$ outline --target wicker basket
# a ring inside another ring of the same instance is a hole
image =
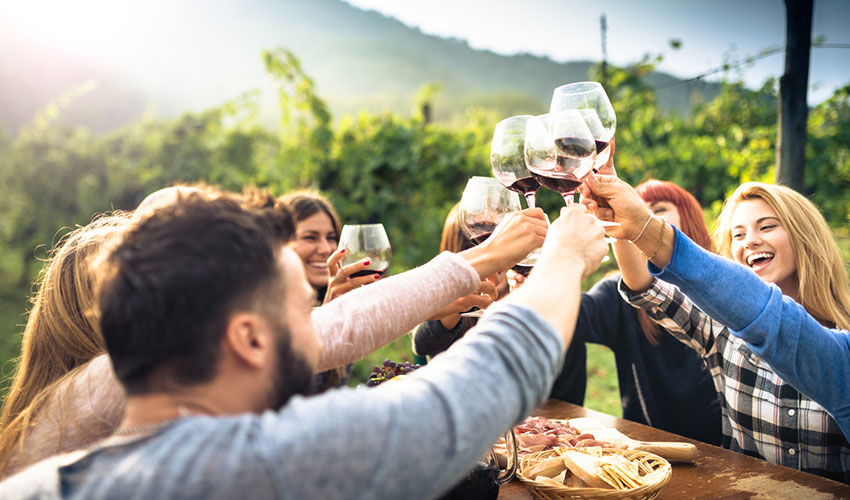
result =
[[[661,488],[669,482],[672,472],[670,464],[664,459],[656,455],[642,451],[607,448],[601,448],[602,455],[619,455],[638,465],[639,469],[645,474],[652,473],[653,480],[636,488],[618,490],[595,488],[576,488],[547,484],[526,478],[524,472],[540,461],[559,456],[558,448],[529,454],[521,457],[519,462],[517,475],[522,482],[528,486],[533,496],[538,499],[545,500],[580,499],[623,499],[650,500],[655,498]],[[592,448],[571,448],[571,450],[588,453],[592,453]]]

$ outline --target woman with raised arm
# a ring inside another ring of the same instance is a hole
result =
[[[816,207],[802,195],[782,186],[753,183],[742,184],[726,202],[716,237],[725,258],[706,252],[676,228],[647,213],[635,190],[614,176],[592,176],[582,187],[586,205],[601,218],[621,223],[608,232],[619,240],[614,247],[623,275],[621,293],[625,300],[647,311],[652,318],[707,360],[724,409],[724,446],[783,465],[850,483],[850,329],[850,284],[844,262],[829,229]],[[599,207],[602,199],[609,207]]]
[[[588,292],[583,293],[574,342],[588,342],[608,346],[614,353],[623,418],[716,445],[722,444],[721,409],[714,383],[704,360],[691,350],[668,334],[664,327],[653,322],[647,312],[631,307],[620,298],[618,289],[619,275],[615,274],[598,281]],[[691,194],[671,182],[651,180],[637,187],[644,211],[679,227],[691,238],[708,251],[712,250],[711,239],[699,204]]]
[[[344,249],[339,249],[339,237],[342,229],[339,217],[331,203],[322,195],[313,191],[296,191],[283,196],[278,199],[291,213],[296,225],[292,248],[301,257],[309,283],[316,291],[318,304],[326,303],[364,284],[372,283],[378,279],[378,274],[359,277],[350,277],[353,273],[360,270],[357,263],[345,267],[341,269],[339,265],[344,254]]]

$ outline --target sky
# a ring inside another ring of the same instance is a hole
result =
[[[646,54],[663,55],[664,59],[658,68],[680,77],[694,77],[721,66],[727,61],[737,61],[768,48],[785,46],[785,6],[783,0],[527,0],[516,2],[497,0],[345,0],[356,7],[374,10],[395,18],[426,33],[467,40],[471,47],[508,55],[525,52],[561,61],[601,59],[600,17],[604,12],[607,23],[607,49],[609,62],[623,66],[638,61]],[[814,0],[812,38],[823,35],[829,44],[844,44],[846,48],[822,48],[811,50],[809,103],[821,102],[832,94],[835,89],[850,82],[850,0]],[[740,75],[751,88],[759,88],[769,77],[780,77],[784,70],[784,53],[779,53],[742,67]],[[670,47],[670,39],[679,39],[683,44],[678,51]]]

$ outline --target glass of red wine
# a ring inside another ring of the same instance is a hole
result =
[[[541,185],[526,166],[524,154],[526,124],[531,115],[520,115],[507,118],[497,124],[491,145],[490,162],[494,176],[505,187],[510,190],[524,195],[530,208],[535,207],[535,194]]]
[[[391,247],[385,230],[382,224],[371,224],[353,225],[345,224],[341,231],[339,245],[347,250],[340,265],[345,266],[367,259],[371,262],[366,268],[353,273],[350,277],[357,277],[377,274],[382,276],[389,267],[391,259]]]
[[[580,110],[593,134],[597,153],[596,161],[594,167],[598,169],[606,163],[610,156],[610,149],[609,144],[614,135],[616,128],[616,115],[610,100],[601,84],[597,82],[577,82],[558,87],[554,90],[550,108],[550,113],[568,110]]]
[[[465,188],[458,207],[458,225],[466,237],[476,245],[483,243],[491,234],[508,213],[520,210],[521,208],[518,194],[505,188],[496,178],[475,176],[469,179]],[[473,310],[461,314],[462,316],[479,317],[484,313],[480,310]]]
[[[589,129],[579,111],[569,110],[554,114],[550,113],[533,117],[527,121],[524,152],[527,167],[545,188],[561,193],[568,207],[574,203],[574,192],[584,178],[592,170],[593,160],[588,158],[596,155]],[[577,143],[580,147],[580,152],[585,158],[573,158],[563,153],[565,149],[569,152]],[[555,141],[553,132],[563,134],[566,139],[572,136],[572,140]],[[600,226],[615,226],[620,224],[615,222],[596,220]]]
[[[524,151],[527,168],[536,175],[537,180],[545,187],[561,194],[567,206],[573,205],[575,191],[583,179],[592,170],[596,154],[595,142],[591,133],[580,113],[574,109],[530,118],[527,122]]]
[[[465,236],[477,245],[487,239],[496,227],[508,213],[521,210],[518,194],[507,189],[495,178],[475,176],[469,179],[462,196],[458,208],[458,218],[459,225]]]

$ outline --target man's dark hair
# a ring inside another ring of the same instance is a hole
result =
[[[282,244],[292,238],[293,228],[291,216],[284,211],[249,209],[236,197],[222,197],[212,200],[190,195],[152,213],[127,232],[106,259],[98,295],[103,336],[117,376],[129,394],[141,394],[163,389],[170,385],[195,385],[210,380],[215,374],[221,343],[228,318],[239,310],[278,314],[283,298],[283,287],[277,258]]]

